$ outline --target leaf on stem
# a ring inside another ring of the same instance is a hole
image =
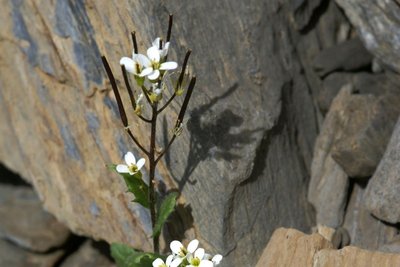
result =
[[[146,252],[141,252],[134,249],[127,245],[119,243],[111,243],[111,255],[116,262],[118,267],[137,267],[152,266],[152,262],[157,258],[161,258],[165,260],[165,257],[157,254]]]
[[[171,213],[174,211],[176,204],[176,200],[178,196],[178,192],[173,192],[169,194],[168,194],[163,201],[160,207],[155,225],[153,231],[153,237],[156,237],[160,235],[163,226],[166,221]]]
[[[144,207],[148,209],[149,209],[150,206],[149,201],[149,186],[143,181],[141,172],[139,171],[133,175],[131,175],[128,173],[121,173],[117,172],[116,167],[116,165],[109,165],[108,168],[116,172],[123,177],[126,184],[128,188],[128,191],[133,194],[135,198],[135,199],[132,201],[140,204]]]

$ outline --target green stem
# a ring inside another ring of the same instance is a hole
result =
[[[155,143],[156,135],[157,117],[158,113],[157,112],[157,103],[152,104],[151,133],[150,138],[149,161],[150,166],[149,175],[149,192],[150,212],[151,216],[152,228],[154,229],[155,224],[156,220],[156,208],[155,187],[154,189],[155,181],[154,183],[156,163],[155,158]],[[159,236],[153,236],[153,243],[154,253],[159,253]]]

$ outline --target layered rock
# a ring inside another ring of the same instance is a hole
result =
[[[182,236],[185,228],[191,228],[187,236],[195,235],[213,251],[226,255],[225,265],[251,265],[273,230],[279,225],[290,225],[305,230],[313,224],[310,208],[305,197],[311,151],[318,128],[313,99],[308,81],[303,70],[311,67],[296,54],[308,58],[319,51],[318,32],[307,30],[307,35],[302,36],[295,30],[312,24],[312,13],[319,5],[318,1],[308,2],[310,10],[295,9],[294,4],[259,0],[218,2],[207,0],[188,4],[177,1],[120,2],[116,5],[109,1],[57,1],[51,2],[23,1],[5,1],[0,12],[0,48],[2,52],[0,59],[0,115],[1,123],[0,161],[33,184],[46,208],[75,232],[111,242],[118,241],[146,250],[151,250],[149,214],[131,201],[120,178],[106,169],[105,164],[120,162],[125,151],[136,149],[125,134],[119,121],[116,104],[100,61],[100,55],[105,53],[119,81],[119,58],[131,54],[130,31],[136,30],[141,53],[145,50],[157,33],[165,32],[168,13],[176,14],[169,59],[181,58],[189,46],[193,51],[191,61],[199,82],[188,112],[187,127],[160,165],[157,179],[168,188],[177,187],[183,190],[182,200],[190,204],[192,214],[182,214],[176,225],[183,225],[178,231]],[[165,110],[169,119],[161,120],[157,148],[161,148],[168,142],[169,128],[178,111],[178,103]],[[148,138],[146,126],[138,122],[130,111],[131,130],[147,146]],[[288,20],[294,9],[300,28],[293,25]],[[325,36],[335,36],[335,29],[329,29]],[[196,224],[190,225],[186,219],[192,216]],[[123,92],[124,102],[128,103],[128,96]]]

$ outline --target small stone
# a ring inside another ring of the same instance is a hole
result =
[[[57,247],[64,243],[70,234],[69,230],[55,219],[52,215],[43,210],[40,200],[32,188],[24,186],[15,186],[0,184],[0,219],[0,237],[6,238],[22,247],[33,251],[42,252],[48,251],[51,248]]]
[[[344,211],[347,200],[347,193],[349,184],[349,180],[347,174],[343,170],[332,158],[331,152],[334,141],[340,136],[341,129],[340,120],[340,115],[347,100],[351,96],[352,88],[346,85],[339,93],[333,102],[331,108],[327,114],[322,126],[321,131],[317,139],[314,147],[314,151],[311,168],[311,179],[309,184],[308,197],[309,202],[313,205],[316,211],[316,216],[317,224],[320,224],[335,228],[339,227],[342,223],[344,215]]]
[[[399,163],[400,155],[400,120],[397,122],[389,143],[383,157],[378,166],[376,171],[369,182],[365,194],[365,203],[368,209],[373,215],[382,220],[387,222],[394,223],[400,222],[400,205],[399,207],[400,199],[400,167]]]
[[[372,57],[370,53],[366,50],[362,43],[358,38],[352,39],[326,49],[321,52],[314,60],[313,66],[315,71],[322,77],[334,71],[340,70],[343,71],[351,71],[358,70],[370,66],[372,61]]]
[[[113,263],[104,255],[97,249],[94,247],[94,243],[90,241],[87,241],[80,247],[78,251],[77,251],[65,260],[61,266],[62,267],[115,267],[115,264]]]
[[[63,254],[62,251],[57,251],[47,254],[37,254],[23,250],[23,249],[8,242],[4,240],[0,239],[0,266],[5,267],[53,267],[56,262],[60,259]]]
[[[278,228],[273,234],[267,246],[264,250],[256,266],[257,267],[295,266],[313,266],[313,258],[318,251],[325,248],[332,248],[332,244],[322,236],[317,233],[310,235],[306,235],[298,230],[292,229]]]

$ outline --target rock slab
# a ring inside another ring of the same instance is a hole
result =
[[[66,241],[70,234],[69,230],[64,225],[57,221],[55,217],[42,209],[42,204],[37,195],[32,188],[28,187],[12,186],[0,184],[0,237],[8,239],[22,247],[34,251],[41,252],[45,252],[52,248],[58,247]]]
[[[396,125],[389,143],[382,159],[376,171],[369,182],[365,194],[365,205],[372,214],[381,220],[392,223],[396,223],[400,222],[400,208],[398,204],[400,200],[400,169],[399,165],[400,153],[400,121],[397,121]]]
[[[273,267],[288,266],[286,267],[295,266],[313,266],[313,263],[315,255],[319,250],[326,248],[333,248],[332,244],[322,236],[316,233],[311,235],[307,235],[297,230],[293,229],[279,228],[273,234],[267,246],[263,252],[256,266],[257,267]]]

